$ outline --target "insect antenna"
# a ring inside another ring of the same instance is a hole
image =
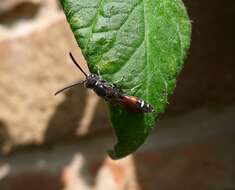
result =
[[[73,56],[71,52],[69,54],[73,62],[79,69],[86,77],[88,76],[83,69],[82,69]]]
[[[84,82],[84,80],[83,80],[81,81],[80,81],[76,83],[65,87],[61,89],[54,94],[55,96],[62,92],[71,88],[77,85],[83,84]]]

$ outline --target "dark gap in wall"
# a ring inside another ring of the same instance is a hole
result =
[[[37,15],[40,9],[40,4],[36,4],[31,2],[23,2],[19,4],[6,11],[0,12],[0,25],[2,25],[6,27],[13,27],[17,24],[23,21],[30,21],[34,19]]]
[[[1,151],[5,143],[9,137],[9,134],[8,133],[6,123],[5,125],[4,121],[0,120],[0,151]]]

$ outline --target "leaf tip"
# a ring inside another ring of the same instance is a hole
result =
[[[125,158],[125,157],[130,155],[130,153],[124,154],[122,154],[119,152],[114,148],[113,150],[108,150],[107,152],[111,159],[116,160],[122,159]]]

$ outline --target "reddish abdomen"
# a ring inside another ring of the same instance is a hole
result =
[[[131,110],[135,110],[138,111],[138,103],[139,99],[137,97],[133,96],[123,96],[120,102],[120,104],[126,108]]]

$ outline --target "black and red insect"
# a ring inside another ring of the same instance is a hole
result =
[[[86,87],[92,89],[97,95],[114,104],[116,104],[120,105],[126,109],[130,111],[141,112],[145,113],[154,112],[154,108],[148,103],[147,103],[139,98],[138,97],[125,95],[122,91],[113,84],[106,81],[102,79],[100,75],[94,74],[92,74],[92,73],[88,75],[80,66],[76,61],[71,53],[69,54],[73,62],[85,76],[85,80],[80,81],[74,84],[67,86],[60,90],[55,93],[55,96],[63,91],[68,89],[74,86],[82,84]]]

